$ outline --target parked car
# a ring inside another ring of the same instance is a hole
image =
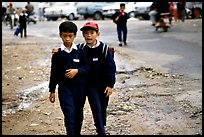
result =
[[[44,15],[47,19],[48,21],[51,20],[55,21],[56,20],[59,18],[65,18],[65,17],[69,20],[74,20],[78,19],[79,15],[77,13],[77,7],[76,9],[77,2],[58,2],[54,3],[51,7],[46,8],[45,11]]]
[[[110,4],[114,2],[82,2],[84,3],[79,3],[77,6],[77,13],[83,16],[85,20],[86,19],[90,17],[94,19],[95,20],[103,20],[104,18],[103,14],[102,13],[102,7]]]
[[[122,2],[115,2],[114,4],[105,6],[101,9],[103,9],[103,13],[104,17],[111,18],[114,13],[118,10],[120,9],[120,3]],[[128,13],[130,17],[135,17],[135,8],[136,2],[124,2],[125,4],[125,12],[126,12]]]
[[[140,20],[141,18],[139,17],[142,17],[142,19],[149,20],[150,19],[149,14],[150,10],[150,6],[151,6],[153,2],[137,2],[135,8],[135,15],[137,18],[138,16]]]

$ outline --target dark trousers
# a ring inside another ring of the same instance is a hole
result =
[[[81,86],[77,86],[73,92],[74,99],[75,105],[75,135],[81,135],[81,130],[83,122],[83,110],[86,99],[86,93],[87,89],[85,85],[79,85]]]
[[[98,87],[94,86],[89,86],[87,91],[87,95],[89,103],[91,108],[94,121],[95,125],[98,135],[105,135],[105,131],[103,122],[102,113],[101,107],[99,94]]]
[[[99,90],[99,94],[101,107],[102,113],[103,125],[106,126],[107,111],[107,108],[109,100],[109,96],[106,96],[106,94],[104,92],[106,88],[107,87],[100,87]]]
[[[26,30],[27,26],[25,25],[20,25],[20,27],[21,39],[23,36],[23,30],[24,32],[24,37],[27,37],[27,28]]]
[[[118,25],[117,26],[117,33],[119,42],[123,42],[122,41],[125,43],[126,43],[127,37],[127,27],[122,27]],[[123,40],[122,38],[123,35]]]
[[[60,85],[58,89],[59,93],[58,92],[59,98],[59,100],[62,111],[64,115],[64,121],[66,129],[67,135],[80,135],[81,127],[82,127],[83,115],[83,108],[85,101],[86,98],[85,89],[83,86],[66,86]]]

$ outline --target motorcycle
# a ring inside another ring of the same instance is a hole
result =
[[[155,29],[157,32],[159,28],[162,28],[164,32],[167,32],[170,27],[171,21],[171,15],[168,11],[167,13],[162,13],[160,14],[160,18],[158,22],[155,26]]]
[[[32,14],[28,16],[28,24],[32,22],[32,23],[36,24],[38,20],[39,17],[33,12]]]

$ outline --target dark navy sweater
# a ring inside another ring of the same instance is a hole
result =
[[[113,21],[117,24],[118,27],[122,28],[126,28],[127,26],[127,20],[129,19],[129,15],[125,12],[125,15],[118,17],[120,18],[116,21],[115,22],[115,18],[117,18],[117,16],[118,16],[122,13],[120,11],[116,11],[112,16]]]
[[[100,40],[100,44],[99,46],[95,48],[91,48],[87,45],[84,46],[83,49],[86,54],[90,67],[90,71],[88,77],[88,84],[95,84],[101,86],[108,86],[113,88],[116,80],[115,76],[116,70],[116,65],[114,60],[109,50],[108,50],[106,58],[105,56],[102,52],[103,48],[103,44]]]
[[[88,74],[89,68],[88,62],[83,50],[81,49],[77,49],[79,50],[74,49],[69,53],[63,50],[61,52],[60,48],[59,51],[54,54],[53,54],[51,62],[51,70],[49,88],[49,92],[55,92],[56,85],[58,84],[59,86],[62,84],[68,86],[80,86],[77,84],[87,84],[87,79],[86,75]],[[74,78],[70,79],[71,78],[66,78],[65,75],[67,69],[78,69],[78,73],[76,74]]]

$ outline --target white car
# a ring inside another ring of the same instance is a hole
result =
[[[55,21],[56,20],[61,17],[62,18],[66,17],[69,20],[73,20],[78,19],[79,16],[77,12],[77,7],[76,9],[77,2],[58,2],[54,3],[51,7],[46,8],[45,11],[44,15],[47,19],[48,21],[51,20]]]
[[[120,3],[122,2],[115,2],[115,3],[111,5],[105,6],[101,9],[103,9],[103,15],[108,18],[111,18],[114,13],[120,9]],[[128,13],[130,17],[135,17],[135,6],[136,2],[124,2],[125,4],[125,12],[126,12]]]
[[[142,17],[142,18],[147,20],[151,17],[149,17],[150,7],[151,6],[153,2],[137,2],[135,8],[135,13],[136,17]]]

